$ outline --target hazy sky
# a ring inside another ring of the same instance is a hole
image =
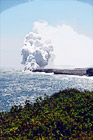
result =
[[[33,25],[34,22],[39,21],[44,21],[48,22],[49,25],[53,26],[65,24],[70,26],[79,34],[81,34],[90,38],[93,39],[93,5],[90,3],[89,5],[86,1],[86,3],[83,3],[78,0],[79,1],[73,0],[64,0],[66,1],[60,0],[37,0],[35,1],[30,1],[7,9],[0,13],[0,67],[21,67],[20,61],[21,55],[21,49],[23,45],[24,41],[25,35],[31,31],[32,31]],[[92,48],[91,51],[93,50]]]

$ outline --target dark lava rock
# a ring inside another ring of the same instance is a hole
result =
[[[86,74],[89,76],[93,76],[93,68],[89,68],[86,70]]]
[[[37,69],[32,71],[35,72],[41,72],[50,73],[59,74],[72,75],[80,75],[81,76],[86,75],[86,69],[82,69],[78,68],[79,69]]]

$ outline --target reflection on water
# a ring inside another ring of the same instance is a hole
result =
[[[88,90],[93,91],[93,77],[80,76],[76,76],[58,75],[39,73],[32,73],[12,72],[0,72],[0,111],[3,110],[8,110],[10,109],[12,105],[16,104],[16,105],[20,104],[24,104],[25,100],[29,100],[34,101],[37,97],[41,96],[44,97],[44,94],[50,95],[60,90],[62,90],[66,88],[76,88],[82,90]]]

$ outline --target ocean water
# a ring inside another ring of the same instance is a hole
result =
[[[66,88],[76,88],[82,90],[86,90],[93,91],[93,77],[81,76],[62,75],[58,75],[41,73],[39,73],[24,72],[12,71],[0,71],[0,111],[6,111],[10,110],[11,106],[16,105],[20,105],[18,104],[24,105],[24,104],[26,100],[30,100],[30,101],[34,102],[36,98],[40,96],[43,98],[45,93],[46,94],[49,95],[49,96],[56,92],[57,92]]]

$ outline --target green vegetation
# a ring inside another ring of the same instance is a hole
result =
[[[92,140],[92,110],[93,92],[87,92],[89,91],[81,92],[80,91],[73,89],[69,89],[71,90],[65,90],[58,93],[56,93],[50,97],[49,97],[45,95],[44,99],[43,100],[40,96],[35,102],[36,103],[30,103],[30,101],[26,101],[25,105],[24,107],[20,106],[13,106],[9,112],[4,112],[0,113],[0,140]]]

